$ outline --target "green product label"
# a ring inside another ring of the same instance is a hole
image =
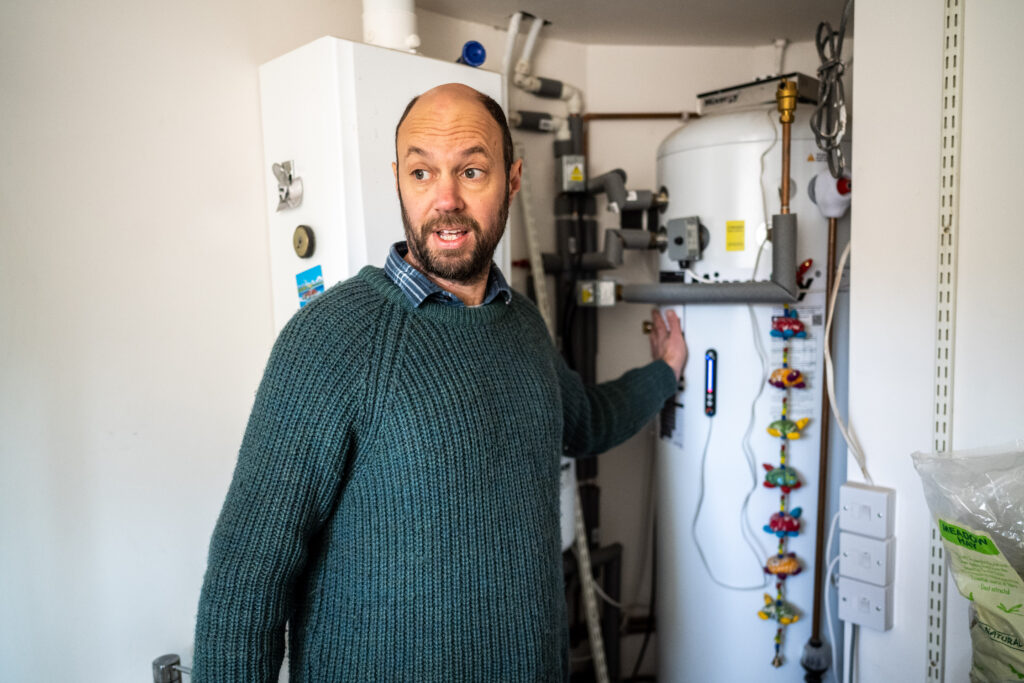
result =
[[[940,519],[938,519],[940,532],[943,538],[950,542],[968,549],[987,555],[999,555],[999,551],[994,544],[991,539],[986,536],[976,534],[963,528]]]

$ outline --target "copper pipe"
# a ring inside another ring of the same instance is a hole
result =
[[[795,81],[782,80],[779,84],[776,95],[778,109],[782,126],[782,159],[781,202],[780,214],[789,214],[790,184],[790,157],[791,125],[794,119],[794,112],[796,107],[797,91]]]
[[[811,640],[821,640],[822,586],[827,567],[823,566],[826,551],[825,522],[827,515],[827,502],[830,424],[831,420],[829,398],[825,381],[822,377],[822,414],[820,428],[817,508],[814,585],[814,597]],[[829,218],[828,237],[826,291],[826,310],[834,284],[836,252],[836,238],[837,218]],[[832,328],[824,341],[825,349],[831,350]]]
[[[789,204],[790,192],[790,157],[791,135],[791,124],[783,122],[782,125],[782,167],[781,190],[781,203],[780,214],[790,214]]]

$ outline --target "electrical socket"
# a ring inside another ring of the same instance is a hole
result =
[[[894,508],[895,490],[886,488],[871,486],[854,482],[847,482],[840,487],[839,506],[839,528],[843,531],[847,531],[878,539],[884,539],[893,535],[894,527]]]
[[[886,631],[892,628],[893,618],[893,585],[877,586],[840,575],[838,585],[838,615],[840,620],[881,631]]]
[[[892,583],[894,576],[894,547],[895,539],[891,537],[884,540],[871,538],[850,532],[841,531],[839,535],[839,571],[840,575],[881,586]]]

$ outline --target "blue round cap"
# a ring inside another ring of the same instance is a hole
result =
[[[486,58],[486,51],[483,45],[476,41],[470,40],[463,45],[461,57],[456,61],[470,66],[477,67],[483,64]]]

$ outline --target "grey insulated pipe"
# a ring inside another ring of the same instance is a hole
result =
[[[537,89],[533,91],[533,94],[541,98],[554,99],[561,99],[563,91],[563,81],[541,77],[535,77],[539,84]]]
[[[605,270],[617,268],[623,264],[623,250],[628,249],[642,250],[658,248],[658,244],[656,235],[645,230],[635,229],[609,229],[605,231],[604,252],[587,252],[580,257],[580,270],[584,271]],[[544,268],[547,273],[561,272],[561,263],[558,256],[554,254],[544,254]]]
[[[635,229],[609,229],[605,231],[604,250],[603,254],[599,252],[584,254],[581,263],[582,270],[601,270],[617,268],[623,264],[623,249],[634,249],[643,250],[657,248],[656,235],[645,230]]]
[[[602,175],[591,178],[587,181],[587,191],[592,194],[604,193],[607,197],[609,209],[618,213],[625,210],[641,210],[649,208],[653,202],[654,194],[649,191],[627,191],[625,184],[627,179],[625,172],[620,169],[616,169]]]
[[[621,285],[618,298],[622,301],[663,305],[708,303],[713,304],[740,303],[795,303],[798,298],[796,275],[796,214],[779,214],[772,217],[772,275],[769,281],[756,282],[674,283]]]
[[[554,117],[550,113],[522,110],[517,110],[510,113],[509,122],[514,128],[526,130],[531,130],[543,132],[550,132],[555,130],[556,124]]]

